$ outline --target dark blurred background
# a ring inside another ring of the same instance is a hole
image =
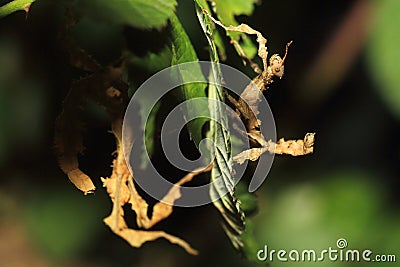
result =
[[[267,37],[269,54],[283,53],[286,42],[293,40],[285,68],[285,78],[272,84],[266,94],[275,118],[278,136],[288,139],[301,138],[307,132],[317,132],[314,154],[304,157],[277,156],[266,181],[256,193],[259,203],[259,212],[254,218],[254,233],[262,249],[264,244],[273,249],[325,249],[335,247],[338,238],[345,238],[350,249],[370,249],[375,254],[395,254],[400,261],[399,175],[400,171],[400,92],[399,51],[400,2],[395,0],[367,1],[266,0],[257,5],[251,18],[242,16],[237,19],[259,30]],[[180,248],[162,240],[146,244],[140,249],[131,248],[125,241],[114,235],[101,220],[111,212],[111,204],[98,178],[110,175],[114,138],[109,132],[109,122],[104,113],[89,107],[85,116],[86,130],[84,139],[86,150],[81,159],[82,168],[94,178],[97,190],[93,195],[85,196],[72,185],[58,167],[54,152],[53,136],[55,119],[62,109],[62,102],[72,82],[82,74],[71,67],[57,35],[64,11],[51,1],[39,0],[32,5],[30,13],[18,12],[0,20],[0,266],[253,266],[234,251],[220,226],[218,214],[212,205],[194,208],[176,208],[172,216],[156,227],[182,237],[200,251],[200,256],[189,256]],[[105,65],[118,57],[118,52],[124,45],[123,35],[132,30],[88,19],[79,24],[75,33],[79,43]],[[177,12],[197,51],[200,59],[207,60],[206,42],[196,18],[192,1],[179,1]],[[157,50],[163,46],[160,32],[152,31],[137,34],[128,41],[135,51]],[[254,76],[227,44],[228,58],[225,62]],[[363,263],[325,261],[313,264],[320,266],[363,266]],[[274,261],[269,266],[285,266],[289,263]],[[396,266],[396,263],[376,263],[380,266]]]

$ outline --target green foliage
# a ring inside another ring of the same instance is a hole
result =
[[[169,43],[158,53],[150,53],[143,57],[138,57],[128,54],[131,64],[137,68],[140,68],[149,72],[154,73],[170,66],[186,62],[199,61],[189,38],[181,24],[177,16],[174,14],[170,16],[169,25],[167,29],[169,33]],[[181,86],[178,97],[183,100],[187,100],[202,97],[206,97],[206,89],[207,85],[203,83],[189,83]],[[146,124],[145,135],[146,149],[150,157],[154,151],[154,134],[156,130],[156,120],[157,112],[160,106],[158,103],[151,112]],[[205,118],[198,118],[188,122],[187,126],[191,137],[197,147],[202,138],[202,127],[209,120]],[[191,80],[191,77],[204,77],[199,66],[197,68],[192,67],[190,72],[182,70],[177,74],[182,81]],[[186,108],[185,112],[190,117],[197,114],[204,114],[205,108],[200,103],[192,102],[190,108]],[[152,102],[152,96],[155,92],[148,92],[149,96],[148,100]],[[146,98],[141,105],[146,106]],[[147,164],[143,162],[141,167],[145,167]]]
[[[195,51],[187,34],[186,33],[177,17],[174,15],[170,17],[171,25],[171,33],[172,55],[172,60],[171,65],[181,64],[180,63],[197,61],[198,59]],[[204,83],[189,83],[181,86],[182,92],[185,100],[193,99],[201,97],[206,97],[206,89],[207,85]],[[191,137],[197,147],[202,138],[202,126],[209,120],[205,118],[198,118],[189,122],[187,126]],[[197,68],[193,67],[190,71],[180,70],[180,77],[183,82],[190,80],[193,80],[189,77],[203,77],[203,75],[199,65]],[[192,102],[191,106],[186,108],[186,111],[189,117],[198,114],[204,114],[205,107],[197,102]]]
[[[160,29],[161,27],[166,25],[168,19],[171,17],[175,10],[176,0],[155,0],[151,1],[145,0],[117,0],[113,1],[103,0],[79,0],[76,5],[80,12],[114,23],[124,24],[143,29],[157,28]]]
[[[242,0],[215,0],[216,5],[215,8],[218,17],[220,21],[226,25],[230,25],[237,26],[238,22],[236,21],[235,16],[244,15],[248,16],[252,14],[254,10],[254,4],[258,2],[258,0],[240,1]],[[232,39],[240,43],[244,51],[249,58],[253,58],[257,53],[257,49],[253,42],[244,34],[237,32],[227,32],[227,35]]]
[[[257,251],[263,246],[259,242],[255,237],[255,227],[254,218],[250,216],[255,214],[258,210],[258,200],[255,194],[250,194],[248,191],[248,185],[242,181],[237,184],[236,189],[236,195],[241,202],[241,208],[246,216],[245,220],[246,226],[245,230],[241,236],[244,243],[243,249],[243,253],[247,259],[253,262],[259,263],[259,260],[257,258]]]
[[[142,57],[138,57],[133,55],[129,53],[126,57],[130,58],[130,63],[136,68],[138,68],[144,70],[148,72],[153,73],[160,71],[165,68],[169,67],[171,63],[171,49],[169,46],[165,46],[162,50],[162,51],[158,53],[154,53],[150,52],[146,56]]]
[[[400,119],[400,92],[399,88],[400,82],[400,76],[398,73],[398,67],[400,60],[400,51],[398,47],[400,42],[400,38],[398,26],[400,23],[400,17],[397,12],[400,8],[400,2],[396,0],[384,0],[373,2],[378,8],[373,27],[371,37],[369,41],[368,51],[369,69],[376,82],[376,87],[392,112]]]
[[[254,9],[254,5],[258,0],[245,1],[235,0],[220,0],[218,1],[214,1],[216,5],[213,9],[216,13],[220,21],[226,25],[230,25],[237,26],[238,22],[236,21],[235,16],[242,15],[251,15]],[[233,32],[231,31],[226,33],[231,39],[237,41],[241,46],[243,50],[249,58],[253,58],[257,54],[257,49],[253,42],[244,34],[237,32]],[[212,34],[213,38],[213,45],[215,45],[222,60],[225,60],[226,56],[225,51],[225,45],[223,39],[214,25],[214,24],[208,22],[208,18],[203,18],[199,17],[200,22],[202,19],[207,25],[207,34]],[[200,10],[207,10],[211,14],[211,10],[206,0],[195,0],[198,10],[198,15]],[[204,31],[204,25],[203,28]]]

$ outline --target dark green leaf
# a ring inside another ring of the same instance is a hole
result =
[[[129,53],[126,54],[126,56],[129,60],[130,63],[136,68],[146,71],[150,73],[155,73],[162,70],[163,69],[169,67],[171,63],[172,54],[171,50],[169,46],[167,46],[163,48],[161,52],[157,53],[148,53],[146,56],[142,57],[138,57],[133,55]]]
[[[130,64],[147,72],[154,73],[170,66],[186,62],[198,61],[196,53],[189,39],[178,18],[173,14],[170,19],[170,24],[168,29],[170,33],[170,42],[159,54],[150,53],[146,56],[141,58],[128,54]],[[156,105],[151,112],[146,124],[145,135],[145,146],[148,154],[151,156],[154,150],[154,142],[153,137],[156,125],[155,120],[160,105]],[[183,100],[187,100],[202,97],[206,98],[206,84],[196,83],[189,83],[182,86],[180,96]],[[189,122],[188,125],[189,134],[197,146],[202,139],[202,128],[204,124],[208,119],[204,118],[199,118]],[[200,66],[191,68],[191,72],[186,72],[183,70],[178,74],[181,81],[191,80],[191,77],[203,77]],[[204,113],[205,110],[204,105],[194,103],[190,108],[186,108],[185,112],[190,117],[196,114]],[[152,101],[154,92],[147,92],[149,95],[149,100]],[[142,167],[146,167],[146,162],[142,161]],[[146,102],[142,102],[141,105],[146,106]]]
[[[146,0],[116,0],[112,1],[106,0],[81,0],[77,2],[77,9],[98,18],[106,20],[113,23],[124,24],[143,29],[156,28],[160,28],[166,24],[168,19],[174,14],[176,4],[176,0],[154,0],[150,1]],[[140,36],[138,36],[138,42],[140,42]]]

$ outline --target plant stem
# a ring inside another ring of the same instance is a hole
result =
[[[29,7],[35,0],[15,0],[0,7],[0,18],[2,18],[10,14],[20,10],[24,10],[26,12],[28,11]]]

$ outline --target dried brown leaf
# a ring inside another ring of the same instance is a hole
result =
[[[239,164],[243,164],[246,160],[256,161],[261,155],[267,151],[268,151],[268,147],[261,147],[257,148],[253,148],[243,151],[237,155],[233,157],[233,161]]]
[[[63,111],[56,120],[55,139],[55,146],[60,167],[75,186],[86,194],[94,191],[95,187],[89,176],[79,170],[78,154],[82,153],[83,149],[82,139],[83,125],[80,118],[82,108],[87,101],[94,101],[105,107],[112,117],[121,117],[127,102],[127,87],[120,80],[124,67],[123,61],[115,66],[111,65],[73,83],[71,88],[63,103]]]
[[[315,133],[307,133],[303,140],[289,140],[285,141],[283,137],[276,143],[272,142],[271,140],[265,143],[263,147],[252,148],[244,151],[233,157],[234,162],[239,164],[243,164],[246,160],[257,161],[261,155],[266,152],[277,154],[286,154],[294,156],[300,156],[308,154],[313,153],[313,148],[315,137]]]
[[[89,193],[93,193],[95,190],[96,189],[92,181],[89,176],[84,173],[79,169],[75,169],[67,173],[68,177],[73,184],[79,189],[84,192],[85,195]]]
[[[274,153],[277,154],[286,154],[294,156],[299,156],[308,154],[313,153],[313,148],[315,137],[315,133],[308,133],[303,140],[289,140],[285,141],[283,137],[276,143]]]
[[[112,131],[116,139],[117,146],[116,157],[113,162],[113,169],[110,178],[102,178],[103,185],[106,189],[113,203],[111,214],[103,220],[114,233],[126,240],[132,247],[140,247],[146,242],[161,238],[165,239],[184,248],[189,253],[195,255],[199,253],[182,239],[161,231],[151,231],[140,229],[130,229],[124,220],[124,205],[129,204],[137,216],[137,223],[140,228],[149,229],[157,223],[171,215],[175,201],[181,197],[180,186],[192,180],[197,174],[210,170],[211,166],[188,174],[172,187],[163,199],[153,207],[153,213],[150,219],[148,215],[148,204],[138,193],[134,185],[133,177],[125,160],[122,145],[122,119],[129,100],[127,92],[128,87],[121,79],[125,65],[123,60],[119,60],[113,64],[104,68],[100,65],[83,50],[78,47],[75,40],[68,33],[70,28],[74,26],[77,20],[72,14],[67,14],[65,24],[60,35],[63,37],[65,47],[70,52],[71,65],[93,73],[74,83],[64,102],[63,111],[56,121],[55,142],[60,167],[68,176],[75,186],[86,194],[94,190],[95,188],[90,178],[80,170],[77,155],[83,151],[82,138],[82,126],[80,122],[80,110],[87,101],[93,101],[105,107],[112,120]],[[131,144],[127,143],[125,149],[131,148]],[[126,139],[133,142],[133,136]]]
[[[80,170],[77,155],[83,151],[82,138],[81,134],[82,130],[82,127],[75,115],[76,111],[70,112],[64,110],[62,114],[56,119],[55,142],[55,146],[58,158],[59,165],[63,172],[67,175],[70,180],[79,190],[83,191],[85,195],[94,191],[95,187],[90,177]]]
[[[143,228],[149,228],[170,215],[172,212],[175,201],[181,197],[181,192],[180,187],[184,184],[191,181],[195,176],[203,172],[207,172],[212,170],[213,163],[206,168],[201,168],[194,171],[188,174],[175,184],[172,187],[168,192],[163,198],[163,199],[154,206],[151,220],[143,222]]]
[[[151,218],[148,217],[148,205],[144,199],[137,192],[132,176],[126,163],[122,149],[122,120],[114,120],[112,129],[118,143],[116,158],[113,163],[113,171],[111,177],[103,180],[103,184],[106,188],[113,202],[113,208],[111,213],[104,221],[114,233],[126,240],[132,247],[141,247],[145,242],[152,241],[159,238],[164,238],[172,243],[180,246],[186,250],[190,254],[196,255],[199,253],[189,245],[186,241],[162,231],[151,231],[136,229],[130,229],[126,224],[124,218],[124,212],[122,208],[127,203],[131,204],[131,209],[136,213],[137,223],[140,228],[149,229],[162,220],[170,216],[173,210],[173,205],[175,201],[181,197],[180,186],[192,180],[194,176],[212,169],[212,166],[196,170],[188,174],[179,181],[172,187],[161,201],[155,204]]]
[[[194,249],[185,241],[179,238],[169,234],[162,231],[150,231],[133,229],[129,229],[126,224],[122,215],[118,221],[122,223],[116,227],[111,227],[111,222],[114,220],[111,214],[110,216],[104,219],[104,221],[111,229],[115,234],[119,236],[125,240],[133,247],[137,248],[141,247],[144,243],[148,242],[153,241],[160,238],[164,238],[173,244],[177,244],[179,246],[183,248],[190,254],[194,255],[198,255],[198,251]]]
[[[223,25],[221,22],[214,18],[209,14],[207,10],[204,9],[203,12],[204,13],[216,24],[220,26],[226,30],[227,31],[233,31],[240,32],[257,36],[257,40],[256,40],[259,45],[258,52],[259,57],[262,59],[263,63],[264,69],[267,69],[267,58],[268,54],[266,46],[267,40],[263,37],[261,33],[255,30],[246,24],[241,24],[238,26],[231,26],[233,25],[227,26]],[[243,49],[240,48],[239,50],[242,51],[242,56],[247,58],[248,60],[248,57],[244,54]],[[241,47],[240,46],[237,42],[233,44],[236,45],[234,46]]]

